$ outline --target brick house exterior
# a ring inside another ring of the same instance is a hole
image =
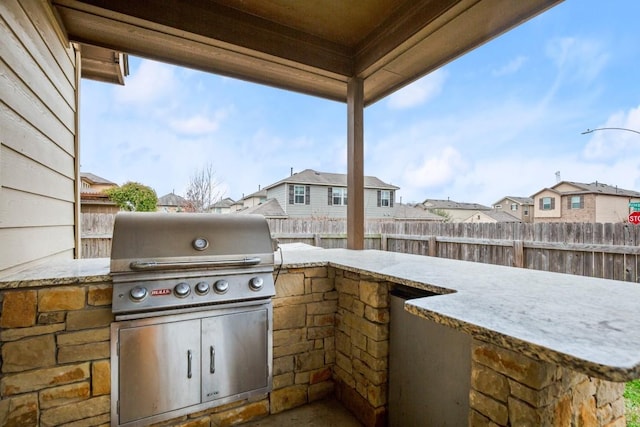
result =
[[[574,182],[563,181],[550,188],[543,189],[533,195],[534,203],[534,222],[564,222],[613,223],[626,222],[630,213],[629,202],[640,201],[640,192],[618,188],[618,187],[596,182],[587,184]]]

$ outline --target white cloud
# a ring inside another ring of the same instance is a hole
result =
[[[584,157],[588,160],[604,161],[627,155],[635,155],[640,152],[640,136],[636,133],[623,130],[621,129],[628,129],[640,132],[640,106],[625,112],[617,112],[610,116],[606,123],[595,129],[610,128],[621,128],[619,129],[605,129],[593,132],[591,138],[583,150]]]
[[[170,121],[170,127],[177,132],[188,135],[198,135],[207,134],[215,132],[219,129],[220,125],[228,116],[228,109],[218,109],[213,115],[199,114],[183,119],[175,119]]]
[[[423,104],[433,99],[440,94],[447,78],[447,72],[441,69],[439,69],[417,81],[401,89],[389,97],[388,106],[391,109],[405,109],[415,107]]]
[[[601,41],[571,37],[560,37],[552,39],[548,44],[546,51],[547,55],[554,61],[556,65],[565,76],[586,82],[590,82],[596,79],[602,72],[609,61],[609,55],[607,52],[607,48]]]
[[[171,96],[177,91],[178,80],[175,74],[175,67],[158,62],[146,60],[141,60],[138,68],[127,77],[125,86],[116,86],[116,100],[121,103],[125,104],[142,105],[140,106],[148,105]]]
[[[524,55],[520,55],[514,58],[506,64],[499,68],[493,70],[492,74],[497,77],[508,75],[516,72],[521,69],[521,68],[527,61],[527,57],[523,56]]]
[[[427,187],[432,187],[439,186],[451,181],[457,173],[466,168],[466,165],[460,153],[454,148],[450,146],[443,148],[440,152],[426,158],[416,167],[410,167],[405,171],[403,179],[411,183],[412,186]]]

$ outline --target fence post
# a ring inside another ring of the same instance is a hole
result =
[[[314,233],[314,245],[317,247],[321,247],[321,237],[319,233]]]
[[[430,236],[428,242],[428,255],[434,257],[438,256],[437,255],[437,243],[436,236]]]
[[[381,250],[383,251],[387,251],[388,249],[388,238],[386,234],[380,234],[380,238],[381,242],[380,241]]]
[[[521,240],[514,240],[513,242],[514,256],[513,266],[516,267],[523,268],[524,266],[524,242]]]

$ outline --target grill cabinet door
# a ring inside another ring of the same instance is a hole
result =
[[[202,370],[203,374],[202,383],[202,401],[209,401],[237,395],[268,386],[269,365],[267,344],[268,324],[268,313],[266,308],[250,310],[206,318],[202,320]]]
[[[121,424],[200,403],[200,380],[201,376],[200,365],[200,320],[196,319],[120,329],[119,335],[119,416]]]

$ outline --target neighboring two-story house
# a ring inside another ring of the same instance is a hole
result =
[[[463,222],[471,217],[471,215],[477,214],[477,211],[491,211],[491,208],[477,203],[466,203],[456,202],[449,199],[445,200],[435,199],[427,199],[421,204],[431,212],[437,214],[444,216],[449,222]]]
[[[187,200],[173,192],[172,192],[159,198],[157,202],[157,211],[164,212],[184,212],[187,208]]]
[[[223,214],[228,214],[232,212],[232,207],[235,203],[232,198],[227,197],[220,200],[212,205],[208,208],[208,212],[212,213]]]
[[[517,218],[522,222],[529,223],[533,222],[533,206],[534,200],[530,197],[523,197],[507,196],[502,199],[494,203],[493,206],[494,211],[499,212],[505,212]]]
[[[319,172],[311,169],[306,169],[265,187],[258,193],[267,192],[262,203],[270,202],[273,198],[277,202],[287,217],[319,217],[346,218],[347,210],[347,175],[343,174]],[[376,177],[370,176],[364,176],[364,204],[365,218],[394,218],[395,194],[399,187],[384,182]]]
[[[640,201],[640,192],[622,189],[618,187],[596,182],[588,184],[575,182],[563,181],[552,187],[543,189],[533,195],[534,203],[534,222],[589,222],[608,223],[625,222],[630,212],[629,203]]]

